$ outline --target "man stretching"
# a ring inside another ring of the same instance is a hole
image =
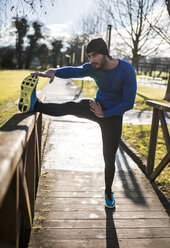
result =
[[[115,200],[112,191],[112,187],[115,171],[115,156],[121,136],[122,128],[122,118],[124,113],[132,108],[133,108],[136,92],[136,76],[135,71],[131,64],[121,59],[115,59],[110,56],[105,41],[101,38],[90,40],[87,46],[86,50],[89,60],[89,62],[77,67],[71,67],[71,66],[59,68],[52,68],[42,72],[35,72],[31,74],[34,79],[27,87],[23,81],[21,88],[21,98],[19,104],[19,109],[23,112],[33,112],[31,111],[40,112],[49,115],[55,116],[72,115],[82,118],[86,118],[98,123],[101,129],[103,144],[103,153],[105,164],[105,203],[106,207],[113,208],[115,205]],[[37,81],[38,76],[50,78],[50,84],[54,79],[55,77],[64,78],[80,78],[88,76],[92,77],[96,82],[98,89],[95,99],[85,99],[78,102],[73,101],[57,104],[59,103],[41,103],[36,97],[36,88],[38,80]]]

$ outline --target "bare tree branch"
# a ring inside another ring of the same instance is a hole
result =
[[[141,54],[145,56],[151,54],[157,50],[160,46],[167,35],[163,35],[163,32],[161,32],[162,38],[159,42],[155,42],[155,46],[150,47],[150,42],[153,38],[154,41],[158,35],[158,32],[155,32],[157,27],[161,28],[161,20],[164,14],[164,11],[161,7],[159,10],[160,4],[160,0],[101,0],[99,5],[103,12],[102,18],[109,15],[111,23],[118,35],[131,50],[132,54],[132,62],[134,66],[138,63],[139,58]]]
[[[170,44],[170,37],[168,35],[170,25],[170,21],[166,23],[168,24],[167,25],[163,24],[165,25],[158,26],[157,24],[158,24],[160,19],[162,16],[164,9],[165,11],[166,6],[165,5],[162,7],[162,11],[160,11],[159,15],[154,22],[150,21],[149,18],[146,18],[146,19],[150,26],[155,32],[156,33],[169,44]]]
[[[27,14],[25,13],[29,13],[31,10],[31,13],[36,13],[38,18],[38,14],[40,10],[43,14],[47,14],[46,10],[44,8],[45,3],[48,0],[19,0],[15,1],[7,0],[1,0],[0,9],[0,26],[2,25],[6,25],[7,22],[9,17],[9,13],[13,14],[13,16],[20,17],[27,17]],[[57,1],[58,0],[49,0],[48,3],[54,6]]]

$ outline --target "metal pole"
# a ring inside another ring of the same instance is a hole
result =
[[[85,62],[84,61],[84,51],[85,47],[86,46],[82,45],[81,52],[81,63]]]
[[[75,62],[75,52],[73,52],[72,57],[72,63],[74,66]]]
[[[107,25],[107,29],[106,38],[108,49],[109,53],[110,51],[110,47],[111,37],[111,33],[112,25]]]

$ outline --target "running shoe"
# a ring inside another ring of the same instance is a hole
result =
[[[110,194],[106,193],[105,194],[105,206],[108,208],[114,208],[115,206],[115,201],[112,191]]]
[[[34,111],[34,106],[37,100],[36,93],[36,89],[38,82],[38,76],[33,76],[29,75],[31,76],[26,77],[21,84],[21,94],[18,106],[19,110],[23,113],[32,112]]]

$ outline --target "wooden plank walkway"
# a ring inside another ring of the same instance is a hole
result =
[[[50,248],[54,247],[59,248],[68,248],[85,247],[92,248],[131,247],[143,248],[147,247],[168,248],[170,243],[170,224],[168,216],[151,187],[149,183],[141,173],[128,172],[120,171],[116,173],[114,185],[116,202],[116,207],[115,211],[104,208],[104,201],[103,192],[104,188],[103,181],[103,173],[99,172],[94,173],[57,170],[44,170],[39,183],[38,198],[37,196],[35,218],[29,248]]]
[[[132,160],[127,156],[125,152],[119,149],[116,160],[116,172],[113,187],[116,203],[116,210],[105,209],[104,202],[104,177],[103,172],[104,168],[100,130],[97,124],[76,118],[64,117],[62,118],[52,118],[50,125],[42,167],[42,175],[40,178],[36,203],[35,210],[34,226],[32,230],[29,248],[135,248],[170,248],[170,224],[169,217],[146,178]],[[47,101],[53,102],[73,99],[74,88],[68,87],[64,80],[63,81],[56,79],[57,82],[47,86],[44,93],[47,97]]]

